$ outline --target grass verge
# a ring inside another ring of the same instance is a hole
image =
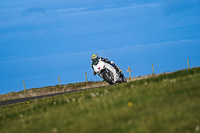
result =
[[[101,86],[105,86],[109,84],[104,81],[98,81],[94,82],[90,81],[86,83],[86,82],[75,83],[71,84],[64,85],[59,86],[61,85],[50,86],[38,88],[34,88],[28,89],[24,91],[14,92],[12,92],[5,94],[0,95],[0,101],[7,101],[15,99],[19,99],[29,97],[40,96],[44,95],[53,94],[57,93],[70,91],[77,90],[85,89],[95,87]]]
[[[112,86],[104,87],[61,95],[48,98],[35,100],[22,103],[5,106],[0,107],[0,133],[15,133],[53,132],[66,133],[64,132],[77,133],[83,132],[92,133],[99,133],[106,132],[104,133],[139,132],[168,133],[170,132],[183,133],[199,132],[200,118],[200,73],[200,67],[187,70],[180,71],[168,74],[163,74],[157,77],[150,78]]]

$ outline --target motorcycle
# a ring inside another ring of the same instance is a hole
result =
[[[127,81],[123,74],[120,73],[116,71],[116,69],[110,64],[103,61],[99,60],[98,64],[94,65],[93,66],[94,71],[103,79],[109,83],[110,85],[118,83],[128,82]]]

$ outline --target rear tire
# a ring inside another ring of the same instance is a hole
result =
[[[123,76],[123,79],[122,77],[123,82],[127,82],[126,78]]]
[[[103,77],[110,85],[115,84],[114,79],[109,72],[105,71],[103,73]]]

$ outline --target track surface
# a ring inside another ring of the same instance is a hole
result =
[[[2,106],[12,104],[23,102],[31,100],[44,98],[49,97],[50,97],[63,94],[68,93],[70,93],[80,91],[87,90],[85,89],[80,89],[82,90],[77,90],[64,92],[52,94],[45,95],[32,97],[25,98],[19,99],[17,99],[5,101],[0,102],[0,106]],[[90,88],[88,89],[93,89],[101,87],[106,87],[104,86],[101,86],[97,87]]]

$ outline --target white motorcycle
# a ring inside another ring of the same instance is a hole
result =
[[[107,81],[111,86],[111,84],[120,83],[127,82],[127,81],[123,74],[117,73],[115,68],[110,64],[109,63],[105,63],[104,61],[99,60],[98,64],[94,65],[93,66],[94,71],[103,79]]]

